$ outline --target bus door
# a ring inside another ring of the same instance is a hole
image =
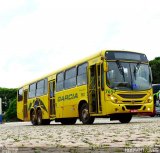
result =
[[[55,108],[55,80],[53,80],[49,82],[49,92],[50,90],[49,95],[49,104],[50,110],[49,108],[50,112],[50,117],[54,117],[56,115]]]
[[[96,65],[92,65],[89,67],[88,74],[89,74],[88,81],[88,92],[89,110],[92,115],[93,114],[102,113],[101,98],[101,73],[102,69],[101,68],[101,64],[94,64]]]
[[[24,96],[24,104],[23,109],[24,107],[23,111],[24,121],[28,120],[27,106],[27,100],[28,90],[24,90],[24,94],[23,92]]]

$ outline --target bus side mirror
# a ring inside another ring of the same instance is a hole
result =
[[[160,103],[160,92],[159,90],[156,96],[156,107],[159,107]]]
[[[160,91],[159,89],[158,95],[158,99],[160,102]]]
[[[151,67],[149,67],[150,74],[151,80],[152,83],[153,81],[153,79]]]
[[[159,105],[159,100],[156,100],[156,107],[160,106]]]
[[[103,64],[104,72],[107,72],[108,70],[108,65],[106,61],[105,60]]]

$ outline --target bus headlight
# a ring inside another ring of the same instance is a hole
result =
[[[149,99],[148,97],[147,103],[151,103],[153,100],[153,96],[149,96]]]
[[[146,110],[150,111],[152,109],[149,108]]]
[[[115,97],[111,95],[110,99],[111,99],[112,102],[117,103],[118,101],[119,100]]]

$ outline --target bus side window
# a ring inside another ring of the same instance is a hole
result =
[[[40,96],[44,94],[44,80],[42,80],[38,82],[37,83],[36,96]]]
[[[56,90],[56,91],[60,91],[64,89],[64,72],[62,72],[58,74],[57,77]]]
[[[34,83],[30,85],[29,88],[29,98],[32,98],[36,96],[36,83]]]
[[[85,63],[83,64],[78,66],[78,71],[77,80],[77,84],[78,86],[87,84],[87,63]]]
[[[74,67],[68,70],[66,70],[65,75],[65,89],[67,89],[72,88],[76,86],[76,81],[77,69],[78,68]]]
[[[18,90],[18,101],[22,101],[23,99],[23,89],[22,88]]]
[[[44,94],[47,94],[48,90],[48,79],[47,78],[43,80],[45,81],[44,85]]]

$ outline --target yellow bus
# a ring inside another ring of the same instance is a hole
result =
[[[106,117],[110,118],[110,120],[118,120],[122,123],[129,123],[134,114],[153,112],[153,96],[151,83],[152,79],[151,69],[147,58],[145,54],[129,51],[107,50],[103,50],[94,55],[72,64],[26,84],[20,87],[17,94],[17,118],[24,121],[31,121],[32,125],[50,124],[50,121],[55,120],[55,122],[60,122],[65,125],[70,124],[75,124],[78,118],[84,124],[92,124],[95,118]]]

